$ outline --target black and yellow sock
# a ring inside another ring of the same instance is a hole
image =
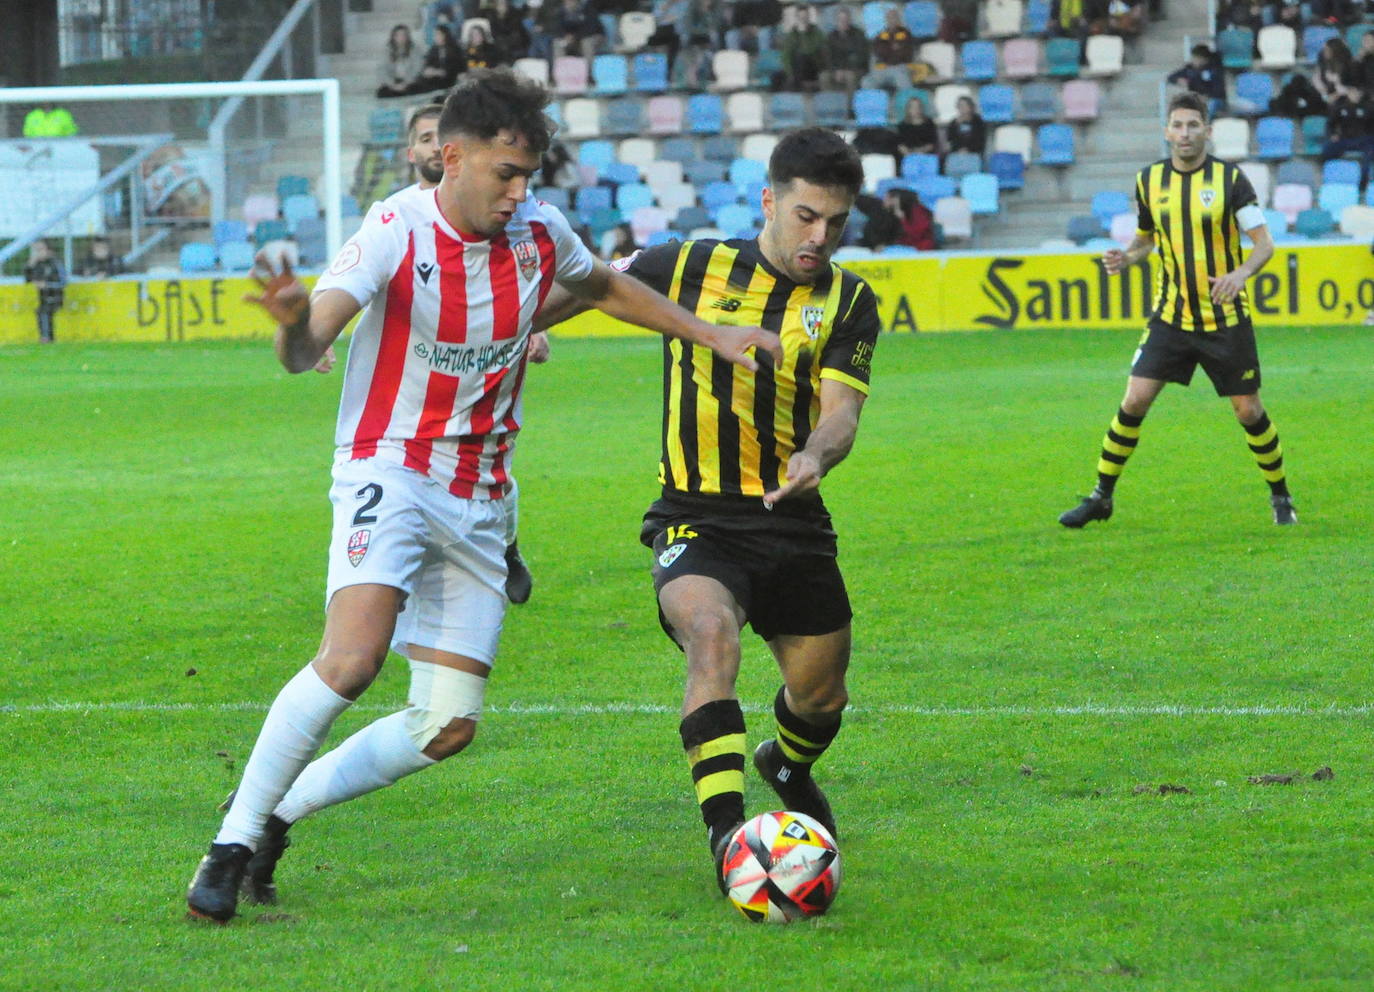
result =
[[[793,776],[805,776],[810,775],[813,764],[825,751],[838,733],[841,725],[842,713],[835,714],[832,722],[820,725],[807,721],[793,713],[787,705],[784,687],[779,689],[774,701],[774,711],[778,729],[777,739],[783,764],[790,769]]]
[[[1268,484],[1273,495],[1288,495],[1288,491],[1283,463],[1283,453],[1277,430],[1265,412],[1254,424],[1244,425],[1249,447],[1264,478]]]
[[[1119,409],[1112,421],[1104,438],[1097,470],[1098,474],[1097,492],[1110,498],[1127,461],[1136,448],[1143,418],[1126,413],[1123,409]]]
[[[710,840],[713,847],[722,833],[744,820],[744,772],[746,739],[744,718],[737,699],[711,701],[691,712],[680,722],[680,734],[690,767],[703,820],[710,832]]]

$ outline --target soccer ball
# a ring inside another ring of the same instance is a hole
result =
[[[760,815],[742,825],[728,842],[721,870],[730,902],[750,920],[780,923],[824,913],[833,900],[841,881],[840,855],[836,843],[823,826],[811,817],[797,812],[777,811]]]

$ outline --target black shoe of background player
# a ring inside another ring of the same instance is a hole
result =
[[[1089,522],[1096,520],[1106,521],[1112,516],[1113,508],[1112,498],[1095,491],[1082,500],[1079,505],[1061,514],[1058,519],[1063,526],[1071,528],[1081,528]]]
[[[745,821],[739,821],[717,834],[714,830],[708,831],[708,841],[711,847],[717,884],[722,894],[728,896],[728,888],[724,875],[724,860],[732,839]]]
[[[208,852],[202,859],[188,888],[187,901],[190,915],[220,923],[226,923],[234,917],[240,888],[248,862],[253,855],[251,849],[241,844],[212,844]]]
[[[808,772],[799,773],[784,762],[777,741],[771,738],[763,742],[756,748],[753,757],[754,764],[759,773],[777,794],[786,810],[802,813],[818,821],[829,833],[832,839],[839,841],[834,818],[827,798]]]
[[[1291,495],[1272,495],[1271,500],[1275,525],[1292,525],[1298,523],[1298,518]]]
[[[531,574],[518,549],[518,542],[513,542],[506,548],[505,559],[508,569],[505,590],[509,601],[515,604],[523,604],[530,598],[533,583]]]
[[[275,869],[282,855],[291,843],[287,832],[291,825],[273,814],[266,823],[265,831],[256,851],[247,863],[240,890],[242,895],[248,902],[258,905],[275,905],[277,901],[277,889],[273,878]]]

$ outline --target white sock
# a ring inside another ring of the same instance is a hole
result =
[[[508,490],[502,500],[506,515],[506,547],[516,543],[518,534],[518,484],[512,476]]]
[[[328,687],[311,665],[307,665],[285,685],[272,704],[246,766],[234,800],[215,839],[215,843],[239,843],[254,849],[262,835],[267,818],[324,741],[333,722],[352,703]]]
[[[406,727],[406,711],[402,710],[378,720],[354,734],[336,748],[311,763],[299,776],[289,791],[272,812],[290,824],[318,810],[349,800],[392,784],[401,778],[436,763],[415,746]]]

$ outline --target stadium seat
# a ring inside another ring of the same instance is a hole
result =
[[[1353,53],[1359,53],[1363,35],[1374,29],[1374,24],[1368,23],[1356,23],[1347,28],[1344,38],[1347,45]]]
[[[806,123],[806,112],[805,99],[801,93],[791,92],[781,92],[770,95],[767,126],[775,130],[788,130],[798,128]]]
[[[968,80],[983,81],[992,80],[997,77],[997,51],[994,42],[983,40],[971,40],[964,42],[960,54],[963,78]]]
[[[700,197],[702,206],[714,214],[724,205],[737,203],[740,195],[738,189],[734,184],[727,181],[714,181],[702,188]]]
[[[1324,24],[1319,25],[1309,25],[1304,28],[1302,36],[1302,52],[1303,60],[1308,63],[1314,63],[1320,50],[1328,41],[1340,37],[1340,31],[1335,27]],[[1276,69],[1284,66],[1275,66]]]
[[[617,147],[616,157],[619,161],[638,166],[642,173],[649,164],[655,162],[661,157],[654,139],[634,137],[622,140]],[[668,161],[678,161],[667,156],[662,157]],[[695,158],[695,151],[693,146],[691,154]]]
[[[885,178],[879,181],[874,188],[876,196],[881,199],[890,191],[896,189],[905,189],[913,192],[913,182],[900,176]],[[856,224],[852,210],[849,224]],[[866,219],[858,223],[861,229],[866,223]]]
[[[598,170],[598,178],[603,179],[617,186],[638,183],[641,178],[640,168],[634,164],[617,161],[613,161]]]
[[[983,164],[980,155],[969,152],[953,152],[946,157],[944,168],[944,174],[957,182],[967,175],[983,172]]]
[[[249,235],[248,227],[244,222],[236,220],[223,220],[214,224],[212,232],[212,239],[215,246],[220,249],[226,244],[234,242],[241,242],[246,243]]]
[[[1224,68],[1231,69],[1247,70],[1252,66],[1255,43],[1255,34],[1250,28],[1232,27],[1220,31],[1216,37],[1217,49]]]
[[[1003,73],[1009,79],[1029,79],[1039,74],[1041,45],[1038,40],[1030,38],[1014,38],[1004,43],[1002,51]]]
[[[710,213],[705,208],[698,205],[690,205],[679,210],[673,222],[674,228],[685,233],[693,229],[710,225],[711,221]]]
[[[740,150],[738,141],[735,137],[727,135],[714,135],[704,140],[701,146],[702,155],[705,159],[722,163],[728,166],[735,158],[739,157]]]
[[[561,95],[578,95],[586,92],[589,85],[589,66],[587,60],[579,56],[565,56],[554,58],[552,69],[552,81],[555,92]]]
[[[316,216],[301,219],[293,230],[293,236],[298,246],[300,263],[307,267],[320,267],[327,261],[328,251],[325,220],[321,217]],[[222,255],[220,262],[221,267],[228,267]]]
[[[1052,123],[1041,125],[1037,130],[1037,140],[1040,150],[1039,165],[1063,166],[1072,165],[1076,159],[1074,132],[1072,126]]]
[[[255,227],[260,221],[277,219],[280,214],[280,202],[274,194],[252,194],[245,199],[241,211],[244,224],[251,229]]]
[[[651,235],[668,229],[670,219],[668,211],[656,205],[643,205],[628,214],[633,236],[636,243],[642,244],[646,243]]]
[[[695,134],[719,134],[724,128],[724,106],[720,96],[710,93],[695,93],[688,98],[685,118],[687,130]]]
[[[1321,174],[1321,182],[1324,186],[1330,184],[1360,184],[1361,167],[1358,161],[1346,159],[1333,159],[1323,163]]]
[[[743,157],[734,159],[729,168],[728,180],[738,187],[743,188],[755,184],[765,183],[767,178],[767,168],[765,162]]]
[[[1313,201],[1313,189],[1307,185],[1292,183],[1281,183],[1274,188],[1272,202],[1273,209],[1285,215],[1290,226],[1295,223],[1298,216],[1301,212],[1312,207]]]
[[[1313,190],[1319,185],[1319,177],[1316,167],[1313,163],[1299,159],[1291,159],[1279,163],[1276,178],[1277,184],[1302,184]]]
[[[527,57],[516,59],[513,65],[513,70],[545,85],[550,82],[550,67],[548,61],[542,58]]]
[[[754,56],[751,61],[750,78],[751,84],[758,89],[769,89],[773,87],[776,77],[780,76],[785,70],[781,52],[774,48],[766,48]]]
[[[564,189],[560,187],[547,186],[536,189],[533,194],[536,199],[556,208],[566,214],[570,209],[571,203],[569,193]]]
[[[1109,237],[1119,246],[1123,248],[1127,247],[1134,238],[1138,222],[1138,216],[1133,212],[1127,212],[1118,214],[1110,218],[1108,224]]]
[[[1347,206],[1339,215],[1340,220],[1339,227],[1341,233],[1364,243],[1369,243],[1374,237],[1374,207],[1360,204]]]
[[[703,188],[711,183],[721,181],[725,178],[728,168],[727,164],[710,160],[698,159],[684,164],[684,171],[686,178],[698,188]]]
[[[1325,237],[1332,233],[1335,228],[1335,223],[1331,214],[1326,210],[1319,208],[1310,208],[1299,213],[1294,224],[1294,230],[1299,234],[1312,239],[1317,239]]]
[[[1081,245],[1101,235],[1102,229],[1099,219],[1090,215],[1082,215],[1069,218],[1066,231],[1068,239],[1076,244]]]
[[[960,196],[968,202],[972,213],[976,215],[995,215],[1000,212],[999,187],[997,177],[989,173],[976,172],[965,175],[960,181]]]
[[[888,244],[883,246],[875,253],[880,257],[914,257],[920,255],[920,249],[910,245],[904,244]]]
[[[939,3],[932,0],[910,0],[905,4],[904,17],[907,28],[915,39],[933,38],[938,36],[942,14]]]
[[[727,233],[730,238],[747,236],[754,230],[754,215],[750,208],[742,204],[731,203],[721,207],[715,212],[714,217],[716,225]]]
[[[618,226],[625,221],[620,211],[613,207],[602,207],[594,210],[586,217],[585,221],[594,239],[599,239],[608,231]]]
[[[976,106],[976,95],[971,88],[962,84],[948,83],[936,87],[933,103],[934,115],[937,122],[942,125],[946,124],[954,119],[957,113],[957,105],[960,98],[967,97],[974,100]]]
[[[1005,84],[987,84],[978,89],[978,103],[980,115],[987,124],[1011,123],[1016,119],[1015,102],[1015,91],[1013,87]]]
[[[885,26],[886,11],[890,4],[879,0],[868,0],[861,9],[860,23],[866,35],[871,39],[883,30]]]
[[[959,240],[972,238],[973,234],[972,222],[973,216],[969,201],[957,196],[946,196],[936,201],[933,210],[935,223],[941,226],[945,238]]]
[[[765,164],[769,162],[773,151],[779,139],[776,134],[763,132],[746,136],[741,144],[740,157],[754,160]]]
[[[940,199],[956,196],[957,191],[957,183],[942,174],[917,180],[911,184],[921,201],[931,210]]]
[[[1317,203],[1320,208],[1325,210],[1334,217],[1339,217],[1345,208],[1359,203],[1359,189],[1356,184],[1340,182],[1329,182],[1322,185],[1319,192]]]
[[[695,205],[697,197],[696,187],[686,181],[677,183],[654,187],[659,206],[667,212],[670,218],[675,219],[682,209]]]
[[[736,92],[729,95],[725,103],[725,112],[729,131],[737,133],[749,133],[761,131],[764,127],[764,98],[760,94],[752,92]]]
[[[285,221],[278,219],[266,219],[258,222],[254,228],[254,243],[258,249],[270,242],[290,239],[290,231]]]
[[[849,96],[842,91],[832,91],[826,90],[814,95],[812,107],[817,124],[826,127],[845,127],[849,122]]]
[[[1119,214],[1130,212],[1132,205],[1132,198],[1123,192],[1115,190],[1107,190],[1094,193],[1091,202],[1091,212],[1098,220],[1103,230],[1109,229],[1112,218]]]
[[[1251,184],[1260,205],[1265,206],[1269,203],[1272,190],[1272,181],[1269,166],[1265,163],[1254,161],[1239,162],[1239,167]]]
[[[669,161],[677,162],[685,165],[698,159],[698,153],[696,143],[693,139],[684,137],[672,137],[664,140],[659,149],[659,157]]]
[[[1249,71],[1241,73],[1234,78],[1234,100],[1231,105],[1232,111],[1249,116],[1268,114],[1274,94],[1274,79],[1268,72]]]
[[[580,143],[577,152],[577,161],[579,165],[591,166],[599,174],[611,163],[615,161],[615,146],[612,142],[604,140],[590,140]]]
[[[296,175],[284,175],[277,180],[277,196],[284,203],[290,196],[310,194],[310,183],[307,177]]]
[[[227,242],[219,247],[219,256],[220,266],[227,271],[247,271],[253,267],[255,256],[255,249],[254,245],[245,240]]]
[[[637,92],[660,93],[668,88],[668,62],[666,54],[658,52],[640,52],[633,57],[633,87]]]
[[[1122,36],[1109,34],[1090,36],[1087,40],[1085,51],[1086,64],[1082,70],[1083,76],[1117,76],[1122,72],[1124,56],[1124,42]]]
[[[749,57],[747,52],[737,50],[723,49],[715,52],[712,58],[712,70],[715,80],[714,88],[723,91],[746,89],[749,85]]]
[[[994,153],[1010,153],[1019,155],[1025,163],[1030,161],[1033,137],[1030,127],[1012,124],[999,127],[993,132],[993,145]]]
[[[643,165],[640,170],[644,182],[656,192],[665,187],[682,183],[684,179],[684,171],[681,163],[667,160],[651,161]]]
[[[1270,229],[1271,233],[1276,235],[1287,231],[1289,224],[1289,219],[1285,214],[1277,210],[1271,208],[1264,210],[1265,222]]]
[[[350,194],[342,194],[340,198],[340,207],[342,217],[361,217],[361,210],[356,198]]]
[[[634,11],[621,14],[618,24],[619,48],[625,52],[636,52],[647,44],[650,37],[656,32],[657,26],[652,14]]]
[[[1075,77],[1079,74],[1082,51],[1081,44],[1077,38],[1056,37],[1048,40],[1045,47],[1046,65],[1046,74],[1055,77]]]
[[[645,131],[645,114],[644,105],[641,100],[630,97],[623,97],[605,102],[605,120],[604,129],[605,133],[617,135],[637,135]]]
[[[1214,120],[1212,128],[1213,153],[1219,158],[1229,161],[1238,161],[1249,156],[1250,127],[1247,121],[1239,118],[1226,117]]]
[[[1029,35],[1043,36],[1049,31],[1052,15],[1052,5],[1051,0],[1027,0],[1025,7],[1025,33]]]
[[[1257,149],[1256,157],[1262,159],[1286,159],[1292,156],[1294,149],[1294,138],[1295,128],[1293,119],[1270,116],[1261,118],[1257,123],[1255,132]]]
[[[294,194],[286,197],[282,203],[282,215],[290,230],[294,232],[302,220],[319,218],[320,213],[320,206],[316,197],[308,192]]]
[[[873,189],[879,181],[896,177],[896,164],[892,155],[879,153],[861,155],[866,188]]]
[[[859,89],[853,95],[853,117],[858,127],[887,127],[889,112],[889,94],[884,89]]]
[[[1293,68],[1297,59],[1297,36],[1292,28],[1282,25],[1271,25],[1261,29],[1256,40],[1259,55],[1256,67],[1266,70],[1281,70]],[[1224,62],[1228,68],[1247,68],[1252,64],[1248,61],[1242,65],[1238,62],[1234,66]]]
[[[594,137],[601,133],[600,110],[600,101],[590,98],[573,98],[563,102],[563,135],[575,139]]]
[[[990,0],[984,6],[985,27],[981,37],[992,38],[1006,38],[1020,34],[1023,15],[1023,5],[1021,0]]]
[[[1031,123],[1054,121],[1059,113],[1059,91],[1054,84],[1041,81],[1024,84],[1021,88],[1021,107],[1019,119]]]
[[[1025,183],[1025,159],[1019,154],[1012,152],[995,152],[989,157],[988,170],[997,178],[1000,189],[1005,190],[1019,190],[1023,188]]]
[[[182,245],[179,254],[180,269],[184,272],[190,273],[208,271],[215,269],[217,264],[215,245],[209,243],[199,242],[189,242]]]
[[[663,135],[678,135],[683,131],[684,107],[682,97],[664,94],[650,98],[647,108],[649,133]]]
[[[938,155],[934,154],[911,153],[904,156],[900,163],[899,174],[901,178],[908,180],[916,180],[933,175],[938,175],[940,170],[940,159]]]
[[[596,55],[592,63],[592,76],[594,91],[598,96],[622,95],[629,90],[629,68],[628,61],[624,55],[614,54]]]
[[[596,211],[611,208],[613,192],[609,186],[588,186],[577,189],[574,198],[575,210],[584,223],[588,223],[592,215]]]
[[[929,65],[933,71],[927,78],[930,83],[956,78],[956,49],[951,43],[939,41],[921,43],[917,53],[917,59]]]
[[[1326,116],[1318,114],[1301,117],[1300,126],[1301,154],[1308,155],[1319,155],[1326,141]]]
[[[1101,88],[1096,81],[1079,79],[1066,82],[1061,93],[1065,119],[1074,122],[1084,122],[1097,120],[1100,113]]]

